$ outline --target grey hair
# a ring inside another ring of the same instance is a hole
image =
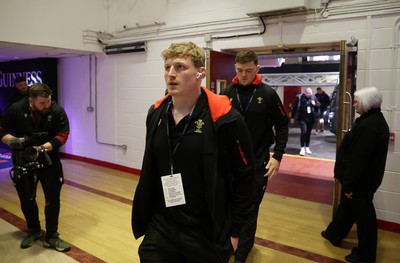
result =
[[[357,98],[358,102],[359,111],[366,112],[367,112],[372,109],[379,108],[381,107],[382,101],[382,95],[378,90],[376,87],[365,87],[365,88],[358,90],[354,93],[354,97]]]

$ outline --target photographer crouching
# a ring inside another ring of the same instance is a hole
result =
[[[29,96],[11,105],[7,110],[0,124],[0,137],[2,142],[8,145],[12,150],[13,167],[10,171],[10,176],[16,188],[21,204],[22,211],[27,222],[28,234],[26,238],[22,240],[20,247],[25,248],[31,247],[41,236],[41,228],[39,218],[38,207],[36,201],[36,194],[37,182],[41,183],[45,198],[46,235],[43,243],[45,247],[49,247],[61,252],[70,250],[71,245],[59,238],[58,229],[58,222],[60,210],[60,192],[64,181],[62,166],[59,155],[59,149],[67,141],[69,133],[69,121],[64,109],[51,99],[52,91],[46,84],[38,83],[32,86],[29,91]]]

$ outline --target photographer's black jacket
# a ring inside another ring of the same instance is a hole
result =
[[[53,150],[48,152],[51,158],[58,158],[58,151],[61,146],[64,145],[68,138],[69,132],[69,123],[68,118],[63,108],[53,101],[51,104],[51,109],[49,113],[43,116],[39,116],[32,111],[29,106],[29,98],[27,97],[11,105],[7,110],[0,124],[0,139],[8,134],[12,134],[16,137],[25,137],[29,139],[29,146],[38,146],[47,142],[51,143]],[[37,132],[41,134],[40,136],[36,136]]]

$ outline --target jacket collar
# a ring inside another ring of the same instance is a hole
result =
[[[263,84],[262,83],[262,79],[261,75],[257,74],[256,75],[256,76],[252,83],[252,84],[257,85]],[[232,81],[233,84],[239,84],[239,81],[237,76],[235,76]]]
[[[367,118],[367,117],[377,113],[380,113],[381,112],[381,108],[379,107],[380,108],[375,108],[371,109],[367,112],[361,115],[357,118],[356,118],[355,122],[358,122],[362,120],[363,119]]]
[[[208,103],[212,119],[215,122],[221,117],[225,115],[231,110],[232,106],[230,102],[228,97],[223,95],[218,95],[212,92],[208,89],[202,86],[203,87],[201,87],[203,91],[207,96]],[[161,99],[155,102],[154,107],[154,109],[156,109],[166,101],[170,96],[168,93],[166,96],[165,96]]]

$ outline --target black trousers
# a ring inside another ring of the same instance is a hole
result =
[[[340,242],[347,236],[355,221],[357,225],[358,246],[356,250],[360,255],[369,259],[374,260],[376,259],[377,242],[377,223],[376,214],[373,202],[374,193],[353,193],[353,199],[346,198],[342,189],[341,196],[341,200],[333,219],[326,229],[326,235],[332,242]]]
[[[169,217],[164,216],[160,214],[154,214],[149,225],[143,240],[138,249],[139,256],[142,263],[227,263],[230,257],[233,252],[233,248],[231,244],[230,237],[227,237],[226,243],[221,247],[217,247],[212,240],[212,235],[211,226],[187,226],[179,223]]]
[[[45,209],[46,231],[46,237],[49,238],[53,236],[58,231],[58,223],[60,208],[60,194],[63,183],[64,182],[61,162],[53,161],[53,165],[38,171],[38,178],[43,190],[45,198]],[[27,193],[26,185],[21,181],[15,185],[20,200],[22,212],[23,212],[29,231],[39,231],[41,228],[39,217],[39,210],[36,202],[36,198],[31,199],[31,192]],[[32,176],[32,174],[28,174],[25,176]]]
[[[309,147],[310,142],[310,138],[313,125],[314,125],[314,121],[309,121],[311,120],[305,121],[307,120],[300,120],[299,123],[301,131],[300,141],[301,145],[301,147]]]
[[[263,166],[259,168],[257,172],[257,176],[255,182],[255,203],[254,207],[249,216],[247,221],[242,227],[239,239],[238,247],[234,254],[235,256],[235,260],[242,261],[240,262],[245,262],[250,252],[254,245],[255,237],[257,226],[257,222],[259,210],[259,207],[262,201],[268,181],[268,177],[263,177],[266,172],[264,164]]]

